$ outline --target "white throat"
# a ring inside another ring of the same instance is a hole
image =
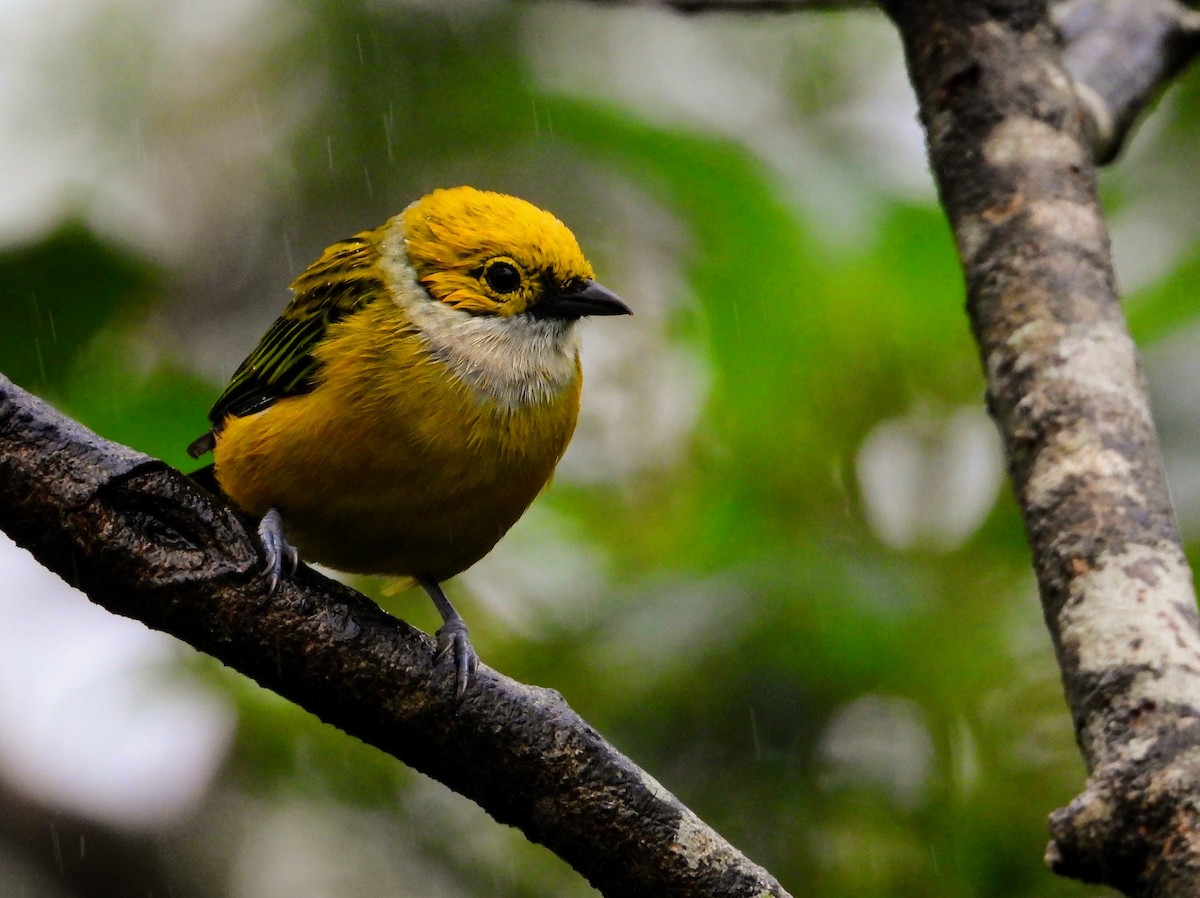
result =
[[[382,265],[392,283],[394,301],[404,309],[409,319],[429,344],[430,353],[445,362],[472,391],[508,410],[544,403],[556,398],[576,377],[579,342],[575,319],[536,319],[527,315],[501,316],[471,314],[430,298],[409,263],[399,228],[393,228],[382,243]]]

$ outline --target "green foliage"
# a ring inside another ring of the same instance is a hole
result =
[[[1167,336],[1196,321],[1200,313],[1200,299],[1197,295],[1196,285],[1200,282],[1200,251],[1187,258],[1169,274],[1147,289],[1141,291],[1127,303],[1129,325],[1134,338],[1142,345],[1148,345]]]
[[[239,730],[237,748],[239,785],[251,793],[297,792],[313,800],[342,802],[365,808],[394,806],[398,791],[413,780],[411,772],[381,752],[325,724],[288,701],[210,662],[201,668],[202,675],[236,699],[242,723]]]
[[[208,426],[202,411],[212,402],[212,384],[185,370],[176,361],[159,359],[154,351],[140,364],[135,335],[121,330],[104,330],[94,336],[92,341],[79,351],[62,385],[64,409],[93,429],[112,439],[138,448],[186,471],[198,466],[186,454],[186,445]]]
[[[54,391],[70,376],[72,361],[100,329],[109,324],[119,311],[128,311],[136,302],[146,302],[158,279],[151,265],[100,240],[80,224],[68,222],[34,245],[0,250],[0,369],[13,381],[31,390]]]
[[[577,221],[585,247],[625,228],[624,221],[588,219],[597,184],[621,183],[679,223],[684,248],[670,264],[682,285],[657,349],[682,345],[707,368],[699,422],[671,451],[613,483],[559,482],[541,502],[569,525],[521,563],[536,567],[567,545],[596,553],[601,584],[574,583],[549,612],[532,607],[526,628],[511,627],[466,594],[461,601],[486,662],[510,675],[557,688],[611,739],[797,894],[839,896],[1063,896],[1083,893],[1041,869],[1046,813],[1071,797],[1084,781],[1036,600],[1018,514],[1003,490],[973,530],[952,546],[891,545],[875,532],[858,472],[862,445],[881,423],[924,409],[981,408],[983,381],[963,309],[962,282],[944,217],[933,204],[882,196],[876,223],[851,249],[831,250],[822,225],[791,205],[786,179],[745,141],[541,87],[525,50],[531,39],[522,8],[503,4],[442,10],[329,2],[313,4],[296,52],[325,73],[324,91],[288,144],[295,184],[268,216],[306,250],[381,221],[430,186],[464,182],[521,193]],[[206,299],[155,266],[72,224],[33,245],[0,253],[0,371],[56,399],[95,430],[180,465],[219,387],[186,367],[180,306]],[[231,696],[243,721],[226,780],[249,793],[382,812],[418,835],[433,864],[454,870],[465,893],[517,895],[587,890],[540,854],[478,815],[433,823],[418,810],[421,781],[399,765],[249,684],[201,665],[201,678]],[[1200,259],[1194,251],[1129,302],[1132,330],[1145,345],[1176,333],[1193,320]],[[838,43],[788,89],[818,109],[843,45]],[[228,260],[202,256],[188,263],[229,290]],[[651,391],[660,372],[653,357],[633,367],[642,390]],[[428,626],[433,614],[406,599],[386,605]],[[230,313],[229,339],[250,348],[244,317]]]

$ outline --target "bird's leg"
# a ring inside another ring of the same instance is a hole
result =
[[[257,529],[266,559],[266,563],[261,573],[268,579],[268,594],[274,594],[283,578],[285,565],[289,576],[295,573],[299,562],[298,552],[287,540],[284,534],[282,519],[277,509],[270,508],[260,522]]]
[[[445,595],[438,581],[428,576],[420,575],[415,578],[432,600],[443,620],[443,625],[436,633],[438,646],[435,655],[435,660],[447,655],[452,655],[456,670],[456,697],[461,698],[478,666],[478,657],[469,640],[468,629],[464,621]]]

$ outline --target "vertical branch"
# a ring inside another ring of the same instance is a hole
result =
[[[986,372],[988,403],[1007,447],[1011,475],[1030,542],[1046,620],[1053,639],[1079,743],[1090,774],[1088,787],[1069,807],[1054,814],[1048,861],[1058,873],[1107,883],[1130,894],[1193,895],[1200,891],[1200,630],[1191,578],[1174,519],[1140,365],[1120,308],[1092,160],[1072,82],[1061,66],[1044,3],[1029,0],[891,0],[887,7],[902,35],[942,201],[950,217],[966,279],[969,313]]]

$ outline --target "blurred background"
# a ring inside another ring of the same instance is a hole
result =
[[[882,15],[862,12],[690,17],[639,6],[378,0],[7,0],[0,9],[0,371],[103,434],[181,466],[221,385],[287,301],[287,283],[330,242],[380,223],[430,188],[462,183],[514,193],[552,210],[572,227],[600,275],[638,314],[586,327],[584,417],[553,486],[491,556],[451,585],[484,661],[514,678],[555,688],[605,735],[798,896],[1094,896],[1108,893],[1053,878],[1042,866],[1048,812],[1073,798],[1084,780],[997,438],[982,408],[983,385],[948,229],[936,204],[897,39]],[[0,543],[0,896],[322,897],[595,895],[565,864],[463,799],[172,640],[95,608],[6,541]],[[1170,91],[1103,183],[1131,325],[1143,347],[1181,520],[1193,548],[1200,533],[1200,338],[1194,298],[1200,278],[1199,81],[1195,72]],[[430,631],[439,621],[420,593],[385,597],[381,581],[353,581],[393,612]]]

